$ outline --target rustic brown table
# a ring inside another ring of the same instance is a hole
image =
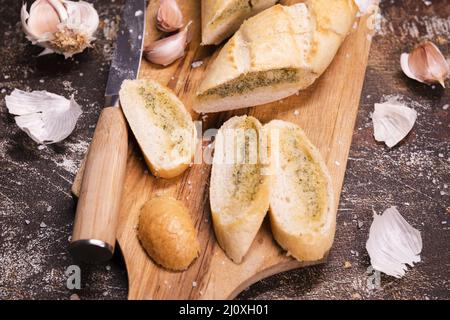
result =
[[[432,39],[449,58],[450,52],[450,3],[446,0],[384,0],[382,4],[377,35],[374,37],[339,210],[336,239],[327,264],[292,271],[263,280],[243,292],[238,298],[248,299],[450,299],[450,293],[450,202],[450,139],[449,116],[450,90],[423,85],[405,77],[400,70],[399,55],[424,39]],[[73,262],[67,251],[74,215],[74,202],[70,193],[71,183],[89,144],[101,108],[108,69],[111,58],[114,31],[123,0],[110,1],[102,0],[92,1],[99,10],[102,22],[97,41],[92,49],[69,60],[53,55],[36,58],[40,49],[30,45],[20,30],[20,1],[0,0],[0,91],[0,299],[68,299],[75,293],[82,299],[125,299],[127,292],[127,277],[119,252],[108,264],[101,266],[82,266],[82,290],[67,290],[65,271]],[[372,289],[366,285],[371,276],[367,272],[370,263],[365,246],[374,209],[378,213],[394,205],[410,223],[421,231],[424,243],[421,262],[401,279],[381,276],[381,288]],[[15,126],[13,117],[7,111],[3,98],[15,88],[30,90],[46,90],[67,96],[74,95],[84,111],[73,134],[64,142],[43,147],[36,144]],[[420,113],[414,129],[400,145],[390,150],[374,140],[370,116],[374,103],[382,101],[393,95],[399,96]],[[351,266],[344,269],[345,262],[350,262]]]

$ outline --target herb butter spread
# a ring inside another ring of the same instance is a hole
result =
[[[240,1],[235,1],[232,6],[227,8],[218,16],[211,22],[211,26],[213,26],[217,25],[237,12],[241,11],[243,16],[244,14],[245,16],[249,14],[252,8],[251,3],[251,1],[247,0],[238,0]]]
[[[145,102],[145,109],[152,115],[148,118],[151,119],[153,124],[167,133],[168,141],[171,149],[175,150],[178,154],[171,154],[175,156],[185,155],[190,151],[187,144],[190,137],[185,137],[186,133],[184,129],[189,128],[190,124],[185,116],[179,109],[179,107],[167,93],[161,90],[154,90],[158,88],[139,87],[138,92]]]
[[[281,83],[290,83],[298,81],[298,74],[296,69],[287,68],[261,72],[250,73],[239,76],[238,78],[218,86],[205,91],[199,96],[207,96],[216,95],[221,97],[225,97],[250,92],[258,88],[269,87]]]
[[[232,172],[233,190],[232,194],[233,198],[239,202],[244,202],[246,203],[253,200],[263,182],[262,175],[262,167],[259,161],[259,132],[251,118],[247,118],[240,126],[239,129],[244,129],[240,132],[245,132],[244,143],[237,146],[241,161],[234,166]],[[255,160],[251,153],[252,149],[257,152]]]
[[[296,129],[290,127],[283,135],[281,141],[281,150],[284,159],[281,165],[285,167],[287,174],[294,175],[295,186],[293,186],[300,195],[303,202],[304,212],[305,216],[301,218],[320,220],[325,208],[326,190],[326,182],[325,178],[321,173],[320,166],[314,159],[307,148],[305,147],[305,143],[300,136],[296,133]]]

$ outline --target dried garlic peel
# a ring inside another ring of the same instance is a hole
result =
[[[375,104],[375,109],[373,113],[372,118],[374,129],[374,136],[377,141],[384,142],[389,148],[393,147],[406,137],[413,127],[417,118],[417,113],[415,110],[405,106],[396,101],[390,101],[380,104]]]
[[[380,1],[378,0],[354,0],[355,3],[358,7],[360,12],[362,13],[366,13],[370,11],[369,9],[373,8],[374,6],[378,6],[378,5]]]
[[[411,226],[401,215],[395,207],[390,207],[384,211],[382,215],[374,214],[374,220],[370,228],[369,238],[366,244],[366,248],[369,254],[373,268],[388,275],[400,278],[405,275],[407,268],[406,264],[412,267],[414,263],[421,262],[420,253],[422,250],[422,239],[419,231]]]
[[[27,92],[16,89],[5,98],[7,107],[10,113],[16,115],[15,120],[17,125],[25,132],[36,142],[40,144],[49,144],[61,141],[68,137],[74,129],[77,121],[82,112],[81,108],[73,99],[69,100],[61,96],[45,91],[39,91]]]

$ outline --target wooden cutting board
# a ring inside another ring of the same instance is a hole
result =
[[[228,299],[233,298],[251,284],[265,277],[291,269],[322,262],[301,263],[289,258],[273,240],[267,220],[263,225],[242,264],[236,265],[228,259],[216,242],[211,223],[208,190],[210,166],[205,164],[195,164],[179,177],[171,180],[157,179],[150,174],[134,141],[130,145],[127,168],[127,173],[121,205],[117,238],[127,267],[129,283],[129,299]],[[215,47],[200,47],[200,0],[184,0],[179,2],[186,21],[193,20],[193,38],[187,56],[168,67],[164,68],[143,61],[139,77],[153,79],[171,88],[182,100],[195,119],[203,119],[203,130],[220,127],[223,122],[235,115],[247,114],[255,117],[264,123],[276,118],[290,121],[300,125],[312,141],[320,150],[325,159],[332,176],[337,209],[363,83],[370,45],[369,31],[364,17],[348,37],[325,74],[309,89],[282,101],[243,110],[202,116],[192,111],[191,101],[206,68],[218,52]],[[148,257],[137,239],[136,229],[140,207],[150,198],[162,194],[174,196],[187,206],[198,231],[201,248],[200,255],[186,272],[171,272],[159,267]],[[156,11],[159,1],[151,1],[148,10],[146,44],[161,36],[154,26]],[[193,61],[203,61],[202,66],[195,68],[191,67]],[[281,1],[287,5],[300,1]],[[75,194],[78,187],[74,185]]]

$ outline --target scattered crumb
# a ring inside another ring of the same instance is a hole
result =
[[[441,224],[443,225],[447,224],[447,221],[442,221]]]
[[[362,228],[362,227],[364,224],[364,222],[359,220],[358,219],[357,224],[358,228]]]
[[[192,287],[195,287],[193,288],[197,287],[197,282],[195,281],[192,282]]]
[[[44,228],[48,226],[43,222],[41,222],[40,225],[41,228]]]
[[[335,163],[337,166],[340,166],[340,162],[336,160]]]
[[[106,291],[102,293],[103,296],[107,296],[108,294],[108,292]]]
[[[143,11],[141,10],[137,10],[135,13],[135,17],[139,17],[139,16],[143,15]]]
[[[299,115],[299,111],[297,110],[295,110],[294,113],[295,116],[298,116]]]
[[[445,104],[442,108],[443,110],[447,110],[449,108],[449,104]]]
[[[199,60],[201,61],[196,61],[191,64],[192,69],[193,68],[197,68],[201,66],[202,66],[203,62],[204,61]]]
[[[40,83],[44,83],[46,81],[44,79],[40,79],[39,81]]]
[[[345,261],[344,266],[345,269],[351,268],[352,264],[348,261]]]
[[[355,299],[361,299],[362,298],[360,294],[358,293],[354,293],[353,295],[352,293],[352,298]]]
[[[112,270],[111,269],[111,266],[109,265],[108,265],[104,268],[108,271]]]
[[[30,220],[25,220],[25,222],[27,225],[30,224]]]
[[[70,296],[70,300],[82,300],[80,298],[77,294],[73,294]]]
[[[47,212],[50,212],[52,210],[52,206],[48,206],[46,209]]]

